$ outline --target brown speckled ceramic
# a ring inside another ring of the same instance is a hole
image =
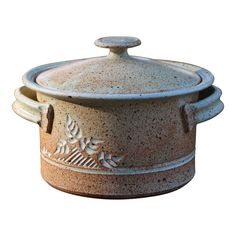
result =
[[[212,86],[213,80],[212,74],[203,68],[185,63],[129,56],[126,48],[136,46],[141,43],[139,39],[131,37],[109,37],[99,39],[95,42],[97,46],[109,48],[110,52],[107,57],[103,57],[54,63],[35,68],[26,73],[23,80],[26,86],[15,91],[16,100],[13,105],[14,111],[21,116],[40,125],[41,169],[43,178],[51,185],[63,191],[81,195],[108,198],[129,198],[147,196],[165,193],[179,188],[189,182],[194,175],[196,124],[207,120],[215,116],[223,110],[223,104],[220,100],[221,92],[219,88]]]

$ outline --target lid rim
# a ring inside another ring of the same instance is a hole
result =
[[[198,92],[212,85],[214,80],[213,74],[207,70],[201,67],[187,63],[167,60],[157,60],[159,61],[178,65],[178,66],[182,65],[186,65],[196,69],[193,73],[196,73],[202,80],[200,83],[195,85],[195,86],[176,89],[153,93],[140,93],[118,94],[109,94],[87,93],[83,93],[60,90],[49,88],[44,87],[36,83],[36,79],[39,74],[47,70],[51,69],[71,63],[77,61],[86,59],[77,59],[75,60],[65,61],[47,64],[36,67],[30,70],[23,75],[23,82],[25,86],[31,89],[44,94],[55,97],[59,97],[64,100],[70,98],[71,100],[75,99],[88,100],[141,100],[171,97],[189,94],[193,93]]]

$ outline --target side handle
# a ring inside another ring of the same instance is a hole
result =
[[[220,99],[220,98],[222,94],[221,90],[218,87],[212,86],[204,90],[199,93],[199,101],[198,101],[194,103],[186,104],[183,109],[184,113],[184,117],[186,125],[187,131],[191,131],[194,126],[200,123],[208,120],[214,117],[220,113],[223,109],[224,105]]]
[[[15,96],[16,100],[13,104],[12,107],[15,113],[25,119],[38,124],[46,133],[51,133],[53,124],[54,114],[53,108],[50,104],[40,103],[37,101],[36,96],[36,92],[24,86],[15,90]]]

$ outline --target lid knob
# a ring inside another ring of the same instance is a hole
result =
[[[138,38],[134,37],[120,36],[112,36],[110,37],[106,37],[100,38],[95,41],[95,45],[99,47],[105,48],[109,48],[110,50],[109,57],[112,56],[112,57],[117,56],[122,57],[126,57],[128,56],[127,49],[128,48],[134,47],[140,45],[141,43],[141,42]]]

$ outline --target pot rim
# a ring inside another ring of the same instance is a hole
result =
[[[27,72],[23,76],[23,82],[25,86],[31,89],[44,94],[66,100],[70,99],[71,100],[75,99],[86,100],[143,100],[161,98],[179,96],[193,93],[198,92],[205,89],[209,87],[213,84],[214,78],[211,72],[201,67],[191,64],[183,62],[168,60],[156,59],[156,60],[175,65],[186,69],[186,67],[191,70],[195,73],[201,78],[201,82],[195,86],[177,89],[169,90],[161,92],[151,93],[146,93],[114,94],[104,94],[84,93],[69,91],[47,88],[40,85],[36,82],[36,79],[39,74],[45,71],[77,61],[85,60],[87,59],[75,59],[77,60],[72,60],[52,63],[43,65],[33,68]],[[143,57],[134,56],[137,58],[141,58]]]

